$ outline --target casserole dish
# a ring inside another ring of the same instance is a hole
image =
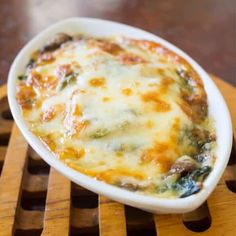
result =
[[[223,172],[228,160],[232,143],[232,128],[229,113],[222,97],[219,91],[209,77],[200,66],[184,53],[164,40],[144,31],[128,26],[112,22],[97,19],[79,18],[74,18],[65,20],[54,25],[47,29],[37,36],[23,48],[16,58],[10,70],[8,82],[8,91],[9,103],[15,120],[21,131],[29,143],[45,161],[74,182],[97,193],[120,202],[149,211],[164,213],[181,213],[190,211],[196,208],[205,201],[216,185]],[[21,114],[21,112],[16,100],[16,85],[17,77],[24,72],[26,64],[29,60],[31,55],[36,49],[40,48],[54,35],[60,32],[66,33],[72,35],[80,33],[91,35],[95,37],[103,37],[113,35],[120,35],[137,39],[142,39],[151,40],[160,43],[166,47],[179,55],[189,63],[200,76],[203,82],[207,94],[208,100],[209,115],[213,118],[216,131],[217,140],[216,151],[216,161],[212,171],[204,182],[203,187],[199,193],[180,199],[172,199],[158,198],[139,194],[115,187],[87,176],[72,169],[65,165],[54,156],[43,144],[39,139],[30,132]]]

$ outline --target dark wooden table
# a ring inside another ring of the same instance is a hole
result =
[[[176,45],[185,51],[197,61],[209,72],[217,75],[233,85],[236,85],[236,46],[235,42],[236,38],[236,0],[206,0],[202,1],[196,0],[135,0],[55,0],[0,0],[0,85],[7,81],[7,75],[11,64],[17,53],[26,42],[39,32],[44,29],[49,25],[57,21],[68,17],[79,16],[95,17],[117,21],[129,24],[144,29],[160,36]]]

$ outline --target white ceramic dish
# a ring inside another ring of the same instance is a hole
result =
[[[202,68],[192,59],[182,51],[166,41],[152,34],[136,28],[122,24],[98,19],[84,18],[70,18],[51,26],[35,37],[19,52],[10,70],[8,81],[8,97],[10,106],[14,119],[27,141],[46,162],[72,181],[92,191],[117,201],[152,212],[159,213],[183,213],[193,210],[202,204],[207,198],[213,190],[221,177],[229,159],[232,143],[232,127],[229,112],[222,96],[213,82]],[[199,74],[204,84],[208,96],[209,114],[215,119],[215,123],[217,136],[217,149],[216,151],[217,159],[213,170],[205,181],[203,189],[198,193],[182,199],[165,199],[140,195],[96,180],[90,177],[80,173],[68,167],[52,155],[36,136],[33,135],[29,130],[21,115],[20,108],[17,103],[15,97],[17,76],[23,73],[32,52],[44,45],[47,40],[58,32],[64,32],[69,34],[86,33],[94,36],[123,35],[133,38],[153,40],[162,44],[187,60]]]

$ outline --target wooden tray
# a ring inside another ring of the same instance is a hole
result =
[[[1,174],[0,179],[0,235],[3,236],[15,235],[20,236],[54,235],[58,236],[75,235],[82,235],[121,236],[156,235],[163,236],[174,235],[178,236],[195,235],[208,235],[215,236],[220,235],[231,236],[236,235],[236,193],[235,149],[232,153],[231,158],[223,177],[207,202],[203,204],[200,208],[190,213],[181,215],[153,215],[131,207],[126,206],[95,194],[74,184],[51,168],[29,147],[16,126],[13,122],[6,98],[6,85],[0,88],[0,170]],[[218,79],[213,78],[223,93],[231,111],[232,118],[234,122],[234,133],[236,133],[236,89],[222,81]]]

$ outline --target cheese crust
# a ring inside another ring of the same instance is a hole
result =
[[[187,61],[163,46],[155,42],[121,37],[97,38],[85,35],[70,36],[62,33],[33,53],[24,73],[18,77],[16,100],[21,108],[22,114],[30,129],[47,147],[55,156],[73,169],[107,183],[139,193],[168,198],[185,197],[197,192],[202,188],[204,179],[209,173],[214,165],[216,140],[213,121],[208,116],[207,96],[202,82],[199,76]]]

